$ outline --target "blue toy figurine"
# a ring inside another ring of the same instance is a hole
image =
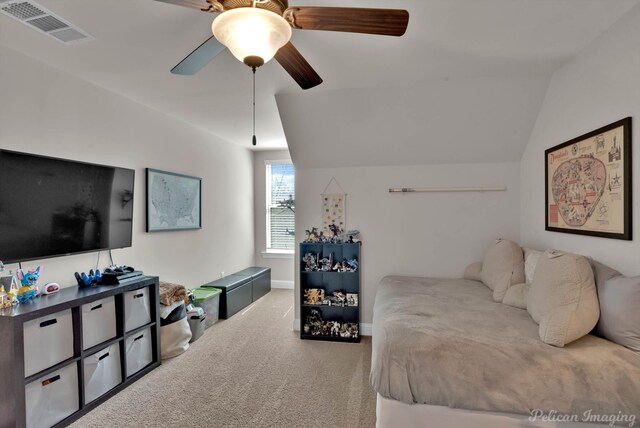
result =
[[[19,303],[26,302],[36,297],[37,297],[37,282],[39,278],[41,272],[41,268],[39,265],[35,270],[31,270],[26,273],[24,273],[21,268],[16,271],[16,276],[21,282],[21,286],[16,297]]]

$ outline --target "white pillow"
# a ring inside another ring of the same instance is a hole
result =
[[[481,281],[481,277],[480,276],[482,268],[482,262],[476,262],[469,265],[465,268],[464,275],[463,277],[466,279]]]
[[[539,334],[542,341],[551,345],[561,347],[586,335],[594,328],[600,315],[598,299],[593,272],[588,260],[582,256],[574,254],[547,250],[538,261],[533,282],[530,286],[526,300],[527,310],[535,322],[539,324]]]
[[[480,277],[483,283],[493,291],[493,299],[497,302],[502,302],[506,292],[511,285],[524,282],[524,261],[522,249],[515,242],[501,239],[497,239],[490,244],[485,253],[482,266]]]
[[[528,248],[524,248],[524,263],[525,283],[530,285],[533,281],[533,278],[536,266],[540,257],[544,252]]]
[[[502,302],[503,304],[527,310],[527,306],[526,301],[529,289],[529,284],[521,283],[510,286],[507,291]]]

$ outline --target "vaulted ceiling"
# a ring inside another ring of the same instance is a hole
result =
[[[325,81],[320,86],[303,92],[274,60],[257,70],[257,130],[259,150],[289,146],[294,159],[302,167],[425,163],[438,162],[481,162],[519,160],[553,72],[597,38],[640,1],[635,0],[291,0],[291,5],[398,8],[410,11],[409,31],[401,38],[355,34],[294,30],[292,41]],[[211,35],[210,25],[214,15],[151,0],[41,0],[37,2],[92,35],[96,41],[70,46],[56,41],[0,14],[0,44],[214,134],[230,142],[251,148],[251,71],[226,50],[194,76],[174,76],[168,70]]]

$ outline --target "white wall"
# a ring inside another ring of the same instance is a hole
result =
[[[553,76],[537,121],[521,161],[521,180],[522,186],[521,209],[521,235],[523,244],[542,249],[550,247],[591,256],[629,275],[640,274],[640,243],[639,237],[640,198],[636,189],[640,189],[640,151],[637,143],[640,136],[640,50],[637,45],[640,38],[640,7],[635,7],[590,47],[561,69]],[[633,187],[633,230],[635,236],[633,242],[544,231],[544,150],[628,116],[633,116],[633,137],[636,141],[632,143]]]
[[[298,243],[305,239],[305,229],[321,225],[321,194],[332,177],[336,178],[346,193],[346,228],[360,230],[363,241],[361,267],[361,288],[362,323],[371,323],[373,303],[380,278],[392,274],[426,276],[461,277],[466,264],[480,260],[488,243],[497,236],[519,241],[519,163],[501,163],[497,164],[473,164],[373,167],[296,169],[296,238]],[[393,194],[387,192],[390,187],[463,187],[506,186],[507,192],[465,193],[423,193]],[[299,280],[296,274],[296,293],[299,293]],[[301,268],[296,262],[296,272]],[[300,309],[296,307],[296,319]]]
[[[276,98],[291,155],[297,168],[310,168],[368,166],[515,162],[519,161],[542,103],[548,82],[548,76],[532,76],[514,78],[501,77],[468,79],[432,80],[411,84],[390,77],[389,83],[393,87],[377,87],[279,94]]]
[[[294,270],[293,255],[275,255],[264,254],[266,247],[266,176],[265,160],[290,160],[290,156],[288,150],[276,150],[272,151],[258,151],[254,152],[254,207],[255,253],[256,266],[271,267],[271,278],[280,286],[286,286],[293,283],[294,279]],[[288,284],[281,284],[285,282]]]
[[[132,265],[150,275],[158,275],[165,280],[196,286],[217,278],[220,271],[232,272],[252,265],[254,260],[253,179],[253,163],[250,151],[230,143],[218,140],[207,133],[91,84],[68,75],[4,47],[0,47],[0,147],[9,149],[135,169],[133,244],[131,248],[113,251],[116,263]],[[202,230],[189,231],[145,233],[145,171],[147,167],[198,176],[203,178],[202,214]],[[23,267],[30,267],[40,263],[45,268],[40,283],[55,281],[64,286],[75,285],[73,273],[95,267],[96,253],[23,263]],[[28,210],[28,195],[15,195],[15,201],[23,201]],[[107,256],[103,252],[100,267],[107,265]]]

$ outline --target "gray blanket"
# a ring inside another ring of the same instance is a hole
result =
[[[640,416],[640,354],[590,334],[560,349],[539,340],[538,328],[526,311],[491,301],[491,291],[480,282],[458,279],[418,278],[391,276],[383,279],[376,296],[374,309],[372,366],[370,380],[373,387],[382,396],[408,403],[422,403],[466,409],[528,414],[534,409],[580,415],[589,410],[594,414],[623,414]]]

